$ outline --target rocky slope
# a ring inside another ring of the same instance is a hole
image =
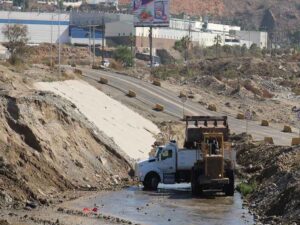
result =
[[[58,96],[44,92],[36,92],[31,90],[28,83],[23,74],[15,73],[0,65],[0,83],[2,88],[0,96],[0,207],[13,207],[17,208],[25,206],[34,207],[39,204],[48,204],[51,200],[69,190],[111,189],[129,178],[131,167],[129,161],[115,151],[116,147],[114,143],[91,124],[76,108],[73,104]],[[28,80],[36,75],[26,71]]]
[[[237,145],[237,161],[242,167],[241,172],[248,183],[254,184],[255,189],[246,200],[250,201],[249,202],[250,209],[257,214],[256,219],[266,224],[300,224],[300,147],[287,147],[250,143],[250,144]]]

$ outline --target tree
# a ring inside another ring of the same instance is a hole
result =
[[[296,30],[298,31],[291,32],[288,34],[289,36],[290,41],[293,46],[298,46],[299,48],[300,44],[300,30]]]
[[[254,56],[259,56],[260,54],[260,49],[257,45],[257,44],[254,43],[250,46],[249,50],[250,54]]]
[[[180,52],[184,52],[185,53],[184,57],[185,55],[185,60],[187,60],[188,56],[188,50],[190,49],[191,41],[189,36],[184,36],[184,37],[180,39],[181,40],[175,42],[174,49]]]
[[[247,52],[247,48],[246,44],[243,44],[242,48],[241,46],[241,55],[244,56],[245,56]]]
[[[132,66],[133,64],[133,59],[131,51],[127,46],[119,46],[114,52],[113,57],[114,55],[114,59],[120,62],[125,66]]]
[[[223,48],[224,53],[226,53],[227,57],[231,54],[232,54],[232,47],[228,45],[224,45]]]
[[[12,64],[14,64],[18,61],[22,60],[23,57],[26,52],[26,47],[28,40],[28,33],[27,26],[25,25],[21,25],[17,24],[11,25],[7,24],[3,29],[2,32],[4,36],[7,40],[8,41],[7,45],[11,55],[10,60]]]
[[[216,56],[217,58],[220,54],[219,53],[219,51],[222,41],[222,39],[220,35],[216,35],[218,36],[215,36],[214,41],[214,45],[216,49]]]

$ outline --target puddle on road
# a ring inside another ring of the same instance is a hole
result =
[[[199,198],[194,198],[191,194],[189,185],[160,185],[158,192],[147,192],[138,187],[131,187],[122,191],[102,193],[94,197],[76,203],[76,208],[97,204],[100,208],[100,212],[122,218],[130,220],[136,223],[152,225],[195,225],[199,224],[204,225],[238,225],[245,224],[247,225],[254,224],[253,217],[249,214],[247,209],[242,209],[242,201],[239,193],[235,193],[235,197],[229,197],[214,195],[209,195]]]

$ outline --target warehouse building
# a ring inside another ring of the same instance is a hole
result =
[[[82,45],[86,45],[90,44],[115,46],[124,44],[131,45],[133,35],[135,38],[135,44],[136,48],[141,50],[149,48],[149,28],[143,27],[134,28],[133,23],[133,15],[108,13],[91,12],[85,13],[73,11],[69,13],[49,13],[27,12],[16,12],[0,11],[0,29],[2,29],[8,24],[25,24],[28,28],[29,44],[50,43],[68,43]],[[268,36],[266,32],[252,31],[241,31],[240,27],[234,26],[181,19],[172,18],[169,27],[153,28],[153,47],[158,49],[163,48],[168,49],[173,48],[175,42],[186,36],[190,37],[194,45],[206,47],[214,45],[216,36],[220,36],[222,45],[237,45],[241,46],[245,44],[248,47],[254,44],[261,48],[267,47],[267,42]],[[1,31],[0,36],[0,42],[7,42]],[[102,28],[105,24],[105,30]]]
[[[69,14],[46,13],[30,12],[31,13],[23,12],[0,11],[0,30],[2,31],[7,24],[19,24],[26,25],[28,30],[29,44],[50,43],[58,43],[59,41],[62,43],[69,43],[70,39],[69,38]],[[4,36],[2,32],[0,32],[0,42],[5,42],[7,41]]]

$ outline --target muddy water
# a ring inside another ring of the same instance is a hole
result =
[[[190,192],[190,185],[184,185],[176,186],[160,185],[158,192],[147,192],[138,187],[131,187],[122,191],[102,193],[89,198],[76,201],[76,209],[97,204],[100,208],[100,212],[132,221],[136,223],[152,225],[195,225],[199,224],[204,225],[219,225],[224,224],[229,225],[254,224],[252,216],[248,213],[247,209],[242,209],[242,200],[237,192],[234,197],[227,197],[210,193],[206,193],[202,198],[194,198]]]

